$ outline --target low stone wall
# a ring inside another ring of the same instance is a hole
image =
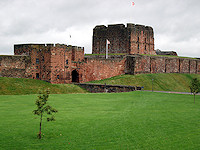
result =
[[[0,77],[6,77],[23,78],[30,78],[31,74],[30,67],[31,69],[31,58],[28,56],[19,56],[7,55],[3,55],[1,56],[0,57]]]
[[[101,84],[85,83],[75,83],[75,85],[77,85],[83,88],[92,93],[104,93],[102,92],[109,93],[113,93],[124,92],[128,92],[137,90],[141,90],[141,87],[133,86],[117,85],[111,85]]]
[[[185,58],[175,57],[156,56],[151,56],[137,55],[128,55],[126,59],[126,66],[125,73],[130,74],[135,74],[154,73],[181,73],[196,74],[200,74],[200,60],[198,59]]]

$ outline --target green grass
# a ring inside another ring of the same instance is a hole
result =
[[[143,86],[145,91],[146,90],[151,90],[152,88],[152,78],[154,79],[153,84],[153,86],[154,90],[163,91],[173,91],[186,92],[190,92],[189,86],[192,78],[198,78],[200,81],[200,75],[194,74],[142,74],[138,75],[122,75],[102,80],[96,81],[90,81],[89,83],[113,84],[122,85]],[[37,94],[40,89],[42,90],[45,89],[49,88],[52,94],[58,94],[79,93],[87,93],[87,91],[83,89],[78,86],[71,84],[51,84],[47,82],[39,80],[28,79],[18,78],[14,78],[0,77],[0,95],[18,95],[33,94]]]
[[[144,56],[149,56],[162,57],[169,57],[182,58],[192,59],[196,59],[198,58],[188,57],[181,56],[169,55],[157,55],[143,54],[138,54]]]
[[[200,96],[196,96],[196,104],[193,103],[193,96],[191,95],[167,94],[138,91],[136,92],[111,94],[72,94],[50,95],[49,101],[51,105],[58,109],[58,113],[56,115],[56,122],[48,122],[44,121],[42,128],[43,137],[40,141],[36,136],[39,130],[39,119],[31,113],[35,108],[34,103],[37,95],[6,95],[0,96],[0,129],[0,149],[17,149],[21,150],[26,149],[63,149],[80,150],[85,149],[89,150],[120,149],[199,149],[200,145],[199,138],[200,140]]]
[[[107,54],[103,53],[105,54],[85,54],[85,56],[97,56],[101,55],[105,56]],[[107,55],[127,55],[127,53],[110,53]]]
[[[78,86],[71,84],[51,84],[47,82],[39,80],[29,79],[18,78],[14,78],[0,77],[0,95],[17,95],[32,94],[36,94],[41,90],[49,88],[52,94],[58,94],[77,93],[86,93],[86,91]]]
[[[110,84],[123,85],[142,86],[144,87],[144,90],[151,90],[152,88],[152,79],[154,79],[153,82],[153,86],[154,90],[161,91],[171,91],[186,92],[190,92],[189,86],[192,79],[193,78],[198,78],[200,81],[200,75],[196,74],[141,74],[139,75],[122,75],[106,79],[102,80],[95,81],[91,81],[88,83],[98,83],[105,84],[103,83]]]
[[[181,56],[167,55],[156,55],[144,54],[140,54],[138,55],[145,56],[149,56],[162,57],[169,57],[182,58],[192,59],[196,59],[198,58],[187,57]],[[110,53],[107,55],[130,55],[127,53]],[[85,56],[93,56],[106,55],[105,53],[103,54],[85,54]],[[137,55],[136,53],[135,55]]]

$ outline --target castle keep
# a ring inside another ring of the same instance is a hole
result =
[[[29,78],[43,80],[52,83],[61,83],[84,82],[103,79],[123,74],[161,73],[187,73],[200,74],[200,59],[193,59],[176,57],[156,56],[154,48],[154,35],[152,27],[132,24],[122,25],[124,24],[116,24],[118,25],[96,26],[93,31],[93,37],[92,54],[105,54],[106,44],[106,40],[110,41],[108,48],[108,53],[117,53],[117,55],[110,55],[106,60],[104,55],[84,55],[84,49],[85,48],[61,44],[24,44],[14,45],[14,56],[0,56],[0,76],[3,77]],[[145,55],[140,55],[143,54],[150,54],[153,56]]]
[[[136,54],[148,54],[155,55],[154,46],[154,35],[153,28],[148,26],[138,25],[128,23],[126,28],[124,24],[110,25],[107,27],[103,25],[101,26],[96,26],[93,30],[93,42],[92,53],[95,54],[105,54],[106,44],[106,40],[110,41],[109,50],[108,48],[108,53],[115,53]]]

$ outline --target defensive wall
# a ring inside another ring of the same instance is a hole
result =
[[[92,58],[89,57],[85,58],[83,63],[80,66],[80,70],[79,72],[81,76],[82,82],[86,82],[94,80],[99,80],[108,78],[119,75],[124,74],[125,64],[126,59],[125,57],[119,58],[114,58],[116,59],[110,58],[107,59],[103,58]]]
[[[52,83],[72,83],[76,82],[81,83],[96,80],[104,79],[123,74],[133,74],[156,73],[183,73],[200,74],[200,60],[198,59],[175,57],[153,56],[156,54],[154,48],[154,33],[152,27],[148,26],[133,24],[128,23],[126,27],[124,24],[108,25],[108,27],[103,25],[97,26],[93,29],[93,49],[92,53],[96,55],[84,55],[84,48],[80,47],[62,44],[20,44],[14,45],[14,56],[0,56],[0,76],[5,77],[28,78],[43,80]],[[106,60],[105,56],[99,54],[105,54],[106,42],[109,39],[108,52],[110,54]],[[175,55],[175,52],[168,52],[171,56],[171,53]],[[142,54],[150,54],[148,55],[140,55]]]
[[[196,74],[200,74],[200,60],[198,59],[187,58],[175,57],[154,56],[150,56],[134,55],[129,55],[128,57],[127,55],[126,68],[125,73],[130,74],[137,74],[156,73],[181,73]]]
[[[125,62],[126,61],[125,57],[116,58],[114,57],[108,59],[96,57],[84,57],[84,49],[80,47],[64,45],[62,44],[22,44],[18,45],[14,45],[14,50],[15,56],[0,56],[0,76],[5,77],[10,77],[27,78],[38,79],[53,83],[65,83],[80,82],[84,82],[103,79],[122,74],[124,74]]]
[[[123,92],[128,92],[133,91],[140,90],[143,88],[135,86],[118,85],[111,85],[103,84],[87,83],[76,83],[76,85],[78,85],[83,88],[92,93],[100,93],[104,92],[108,93]]]
[[[99,80],[104,79],[123,74],[136,74],[159,73],[181,73],[200,74],[200,59],[194,59],[175,57],[152,56],[138,55],[125,55],[109,56],[110,58],[106,59],[101,56],[92,56],[80,57],[79,53],[83,56],[82,49],[77,49],[77,47],[74,47],[74,54],[79,56],[78,58],[73,58],[73,54],[72,47],[71,48],[60,45],[54,46],[48,53],[48,50],[41,53],[36,51],[37,52],[30,52],[33,54],[26,56],[21,56],[17,55],[11,56],[0,56],[0,76],[7,77],[25,78],[29,78],[38,79],[53,83],[67,83],[78,82],[82,83],[94,80]]]
[[[31,70],[31,61],[29,56],[14,56],[4,55],[0,55],[0,77],[6,77],[23,78],[30,78]]]
[[[71,70],[73,70],[78,65],[74,62],[82,61],[84,57],[84,48],[80,47],[62,44],[16,44],[18,45],[14,45],[14,56],[9,56],[10,59],[14,58],[15,58],[17,55],[19,59],[21,57],[25,57],[29,58],[29,62],[26,62],[29,67],[29,76],[25,76],[28,78],[38,79],[53,83],[71,83],[72,79]],[[4,67],[4,70],[10,70],[10,66],[15,68],[14,62],[18,60],[14,59],[13,59],[13,63],[7,62],[11,64]],[[1,72],[0,71],[0,76],[8,76]],[[9,59],[5,59],[3,60],[7,60]]]

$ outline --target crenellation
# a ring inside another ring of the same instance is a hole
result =
[[[129,23],[125,26],[124,24],[113,24],[106,26],[103,25],[97,26],[93,29],[93,45],[92,53],[101,55],[94,55],[84,56],[84,47],[61,44],[54,44],[50,43],[46,44],[14,44],[14,56],[0,56],[0,76],[28,78],[43,80],[52,83],[61,83],[84,82],[103,79],[123,74],[135,74],[158,73],[183,73],[200,74],[200,59],[191,59],[176,57],[151,56],[156,55],[154,48],[154,34],[153,27]],[[105,60],[105,52],[107,40],[108,40],[108,53],[115,53],[115,55],[111,54]],[[174,51],[168,51],[164,52],[157,50],[156,52],[162,54],[177,55]],[[141,55],[143,54],[149,54],[147,55]]]
[[[49,43],[44,45],[47,47],[54,47],[56,45]]]
[[[135,24],[131,23],[127,23],[127,29],[130,29],[135,28]]]

